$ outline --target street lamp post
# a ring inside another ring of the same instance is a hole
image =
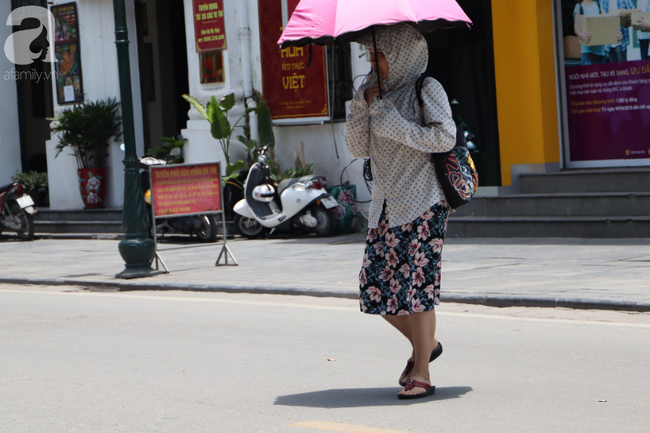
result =
[[[125,262],[125,269],[115,277],[127,279],[152,276],[162,273],[153,269],[151,265],[156,249],[154,241],[148,237],[147,228],[147,218],[139,172],[138,161],[135,144],[135,136],[130,67],[128,31],[126,21],[125,0],[114,0],[115,30],[119,73],[125,155],[124,163],[125,169],[125,182],[123,216],[123,225],[126,230],[124,239],[119,243],[119,251]]]

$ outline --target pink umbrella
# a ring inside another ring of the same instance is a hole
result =
[[[287,24],[278,43],[283,48],[290,46],[301,46],[309,44],[339,44],[353,41],[376,25],[390,25],[404,22],[410,24],[423,33],[439,28],[452,27],[464,24],[471,24],[471,21],[455,0],[301,0]]]

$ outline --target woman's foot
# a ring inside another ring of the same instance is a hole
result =
[[[435,386],[432,386],[429,382],[429,380],[422,378],[422,380],[411,379],[404,389],[398,393],[398,399],[414,399],[423,398],[435,394]]]
[[[410,376],[414,366],[414,364],[411,357],[409,359],[406,366],[400,377],[398,382],[400,386],[406,386],[411,379]],[[429,361],[430,363],[439,357],[443,350],[441,343],[436,341],[435,344],[438,344],[435,348],[431,353]]]

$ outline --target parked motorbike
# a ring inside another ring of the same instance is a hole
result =
[[[325,190],[326,184],[324,177],[314,175],[291,179],[286,179],[280,182],[277,188],[272,184],[270,167],[267,163],[267,157],[268,145],[260,150],[258,160],[250,169],[244,185],[244,198],[235,204],[235,225],[239,233],[244,237],[254,239],[274,230],[287,231],[294,231],[302,233],[314,233],[320,237],[333,235],[335,227],[335,219],[333,210],[339,203]]]
[[[218,224],[214,214],[206,214],[204,215],[198,215],[156,218],[156,233],[169,234],[184,234],[197,237],[200,241],[208,243],[217,241],[217,230]],[[142,170],[140,174],[148,217],[151,223],[152,214],[151,210],[152,202],[152,196],[149,171],[151,166],[164,165],[168,163],[164,160],[150,157],[140,158],[139,166]]]
[[[22,240],[29,241],[34,239],[34,227],[33,216],[38,214],[38,209],[34,206],[34,202],[31,197],[27,194],[25,185],[20,180],[0,188],[0,203],[2,210],[0,221],[0,233],[5,230],[15,231]]]

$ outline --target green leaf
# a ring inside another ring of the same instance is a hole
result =
[[[249,151],[251,151],[257,149],[257,141],[256,141],[252,139],[247,142],[249,143],[245,143]]]
[[[209,105],[209,120],[211,124],[211,132],[213,137],[220,140],[225,139],[229,137],[231,133],[231,129],[230,124],[228,119],[215,100],[213,104],[212,101]]]
[[[240,159],[232,163],[227,164],[226,169],[226,176],[229,177],[246,168],[247,168],[247,165],[245,161],[241,159]]]
[[[224,109],[222,110],[228,111],[234,107],[235,103],[235,97],[234,93],[232,93],[224,97],[219,101],[219,105]]]
[[[200,114],[207,120],[209,120],[208,116],[206,112],[206,108],[196,99],[195,98],[190,96],[190,95],[185,94],[181,96],[188,102],[195,107]]]
[[[265,101],[261,101],[257,107],[258,125],[258,132],[260,140],[259,146],[264,146],[269,144],[274,148],[275,141],[273,131],[271,115],[267,105]]]
[[[243,143],[243,144],[248,146],[247,142],[246,137],[242,136],[243,135],[238,135],[237,138],[239,142]]]

